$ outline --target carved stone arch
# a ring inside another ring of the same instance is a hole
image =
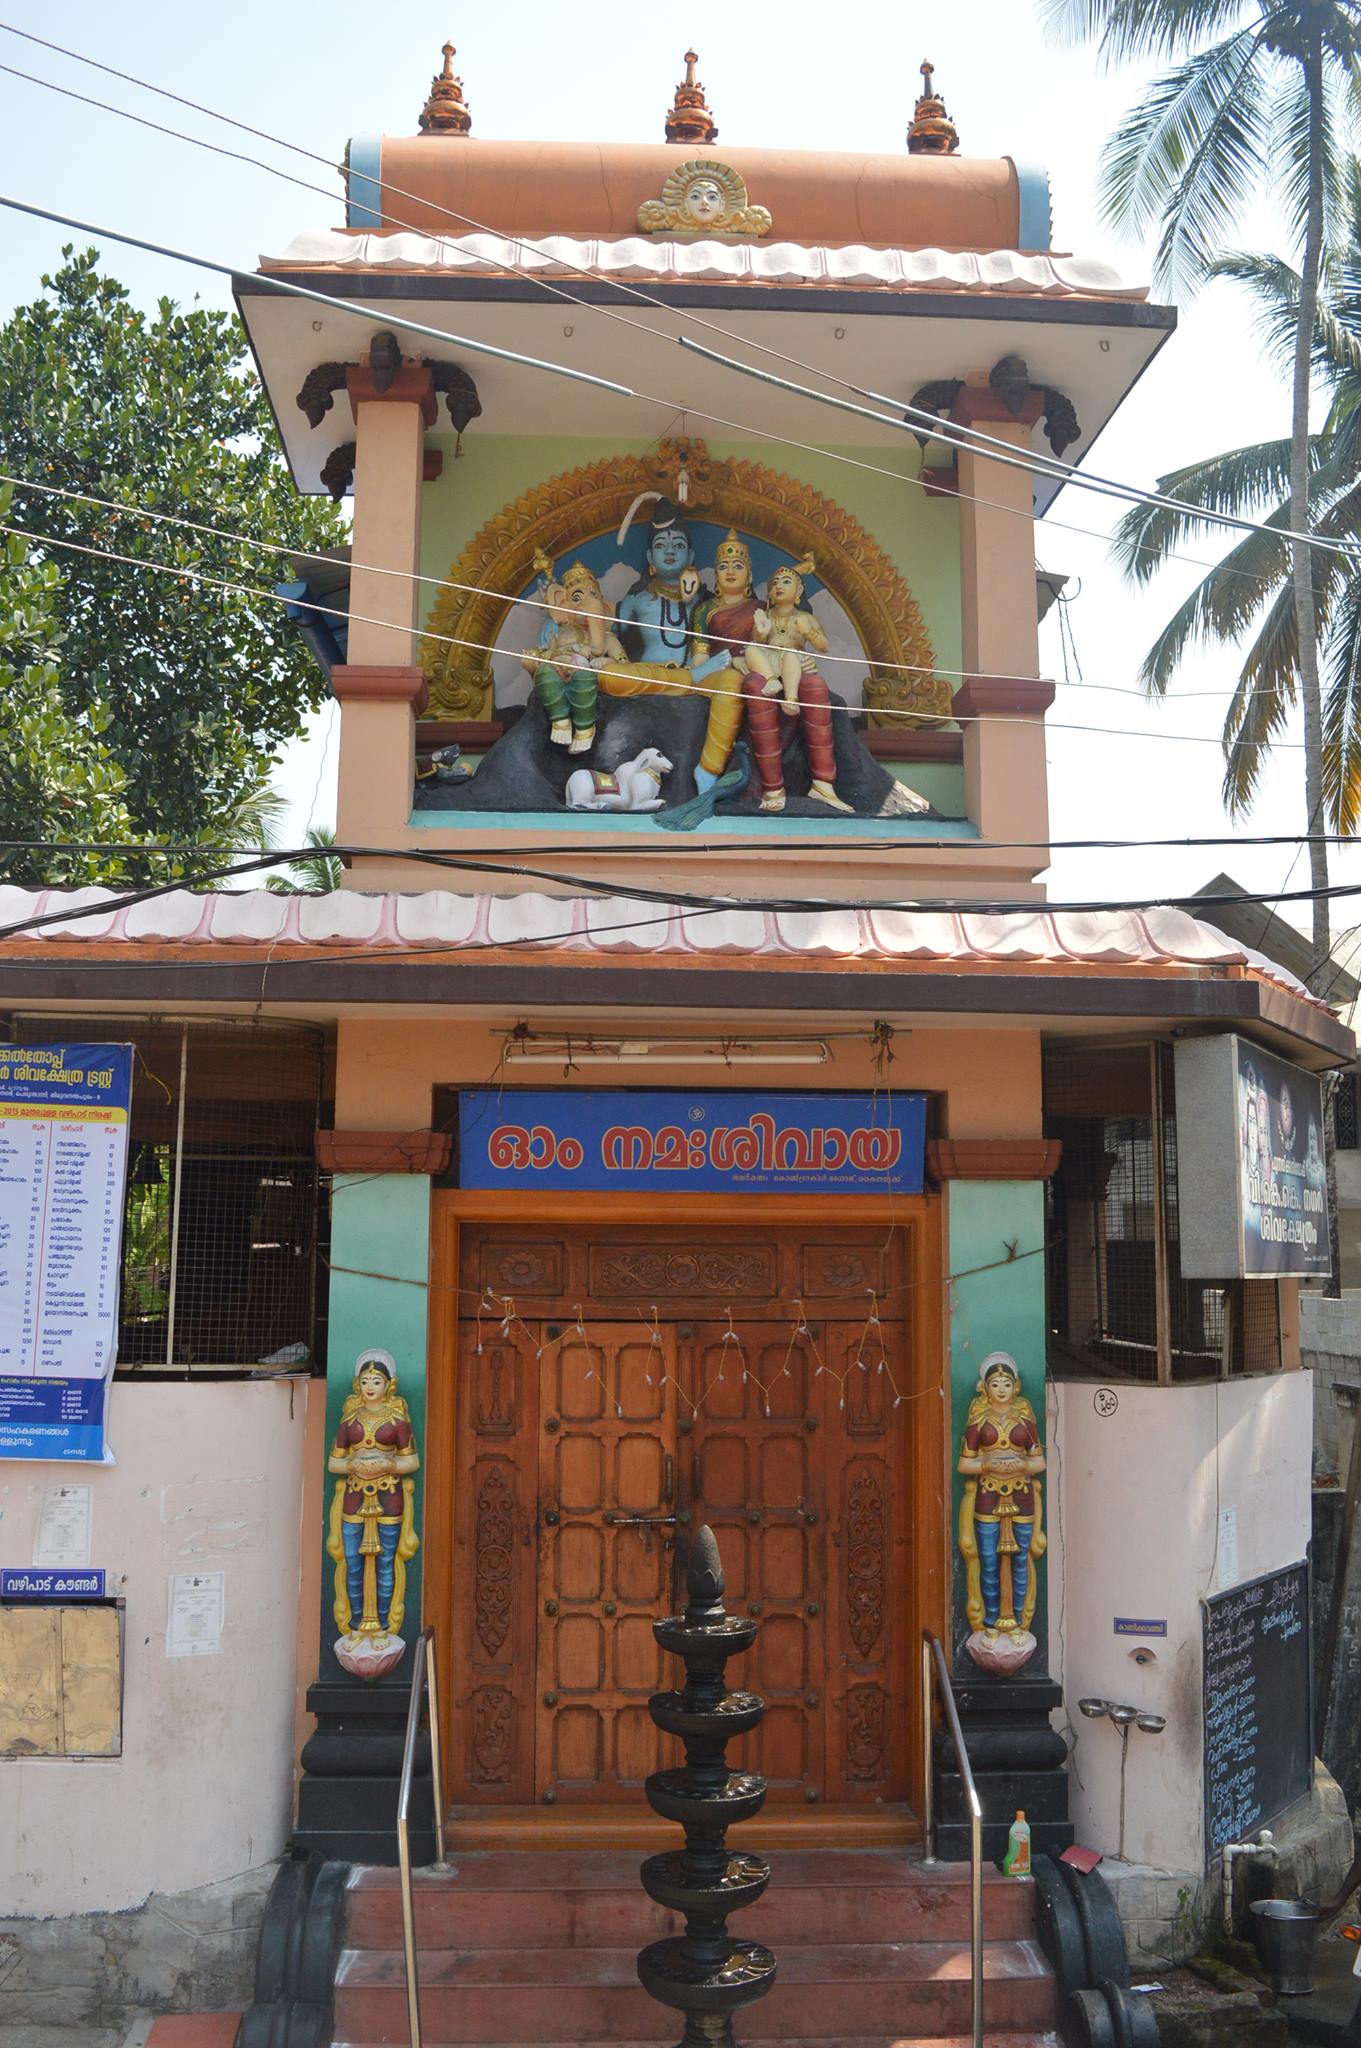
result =
[[[916,712],[924,724],[949,720],[951,683],[935,675],[932,645],[914,595],[892,561],[853,515],[808,484],[752,461],[707,457],[704,495],[686,508],[693,518],[736,528],[797,558],[813,553],[818,577],[854,623],[867,657],[866,703]],[[450,586],[440,591],[426,624],[421,659],[430,688],[431,711],[463,719],[491,717],[491,654],[513,601],[531,582],[536,551],[556,558],[618,527],[639,491],[667,487],[654,459],[622,454],[565,472],[531,488],[485,523],[446,573]]]

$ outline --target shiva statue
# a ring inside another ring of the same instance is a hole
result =
[[[399,1633],[404,1613],[406,1563],[419,1547],[414,1522],[414,1475],[420,1464],[406,1401],[398,1395],[395,1363],[390,1353],[374,1348],[360,1354],[327,1466],[337,1480],[330,1516],[327,1550],[336,1565],[334,1615],[339,1634],[334,1651],[338,1662],[353,1675],[371,1680],[379,1679],[400,1662],[406,1647]]]
[[[644,575],[618,605],[618,622],[634,629],[641,644],[642,659],[610,667],[599,675],[599,689],[613,697],[701,692],[711,697],[706,733],[695,778],[702,793],[711,790],[727,766],[742,717],[741,677],[726,648],[711,653],[705,641],[694,636],[694,618],[702,590],[689,533],[678,507],[655,492],[639,494],[617,535],[621,544],[642,501],[656,497]]]
[[[959,1521],[959,1544],[965,1562],[967,1618],[973,1631],[965,1645],[974,1663],[1003,1677],[1017,1672],[1030,1662],[1038,1646],[1031,1629],[1037,1595],[1035,1563],[1045,1550],[1040,1473],[1046,1468],[1033,1408],[1023,1396],[1017,1363],[1007,1352],[995,1351],[984,1359],[969,1412],[957,1469],[966,1479]]]
[[[769,577],[764,605],[755,597],[751,553],[745,541],[731,528],[716,549],[714,573],[716,597],[700,599],[695,622],[713,648],[726,647],[739,675],[762,794],[759,807],[768,813],[784,810],[786,800],[780,716],[798,717],[809,757],[811,797],[840,812],[852,810],[835,791],[836,769],[830,693],[815,664],[815,652],[828,652],[828,640],[812,612],[802,608],[803,574],[813,569],[811,557],[794,567],[781,566]]]
[[[539,550],[533,564],[540,573],[546,614],[536,647],[520,658],[533,679],[535,691],[550,716],[550,741],[574,754],[588,752],[595,739],[598,696],[598,670],[627,661],[625,650],[611,627],[611,609],[593,572],[578,559],[556,580],[550,558]]]

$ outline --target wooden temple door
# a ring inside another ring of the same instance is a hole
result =
[[[652,1622],[682,1599],[689,1530],[707,1520],[719,1536],[731,1610],[760,1617],[758,1643],[731,1678],[767,1698],[767,1716],[742,1757],[769,1779],[772,1801],[815,1807],[893,1806],[907,1799],[915,1672],[911,1429],[924,1404],[912,1402],[911,1319],[889,1277],[882,1239],[845,1248],[845,1235],[711,1230],[662,1260],[678,1277],[672,1297],[644,1307],[609,1296],[635,1270],[664,1298],[657,1258],[601,1254],[605,1230],[539,1231],[533,1247],[511,1243],[519,1274],[533,1256],[558,1285],[518,1296],[513,1314],[465,1319],[460,1329],[455,1459],[450,1784],[454,1804],[470,1807],[640,1804],[643,1780],[672,1753],[647,1714],[648,1695],[676,1680],[652,1637]],[[732,1245],[760,1237],[767,1300],[732,1299]],[[862,1268],[876,1277],[868,1315],[854,1303]],[[708,1272],[723,1278],[721,1313],[702,1299]],[[814,1313],[819,1284],[832,1315]]]
[[[542,1365],[539,1481],[538,1648],[537,1788],[541,1801],[606,1801],[639,1796],[646,1776],[663,1762],[663,1739],[648,1715],[648,1697],[668,1682],[651,1624],[672,1606],[677,1517],[676,1384],[673,1331],[592,1320],[585,1335],[575,1325],[545,1345]]]

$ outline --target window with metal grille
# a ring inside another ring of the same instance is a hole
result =
[[[132,1043],[135,1053],[125,1209],[118,1373],[324,1369],[324,1293],[320,1270],[324,1226],[314,1142],[330,1086],[327,1040],[318,1027],[235,1020],[186,1020],[16,1015],[9,1034],[15,1042],[111,1041]]]
[[[1058,1374],[1115,1376],[1174,1383],[1279,1369],[1281,1355],[1278,1284],[1262,1280],[1212,1282],[1184,1279],[1181,1273],[1175,1099],[1170,1046],[1145,1045],[1053,1051],[1045,1057],[1045,1132],[1064,1145],[1058,1170],[1048,1186],[1047,1277],[1050,1367]]]
[[[1361,1148],[1361,1136],[1358,1132],[1358,1074],[1353,1070],[1335,1076],[1333,1080],[1334,1146],[1335,1151],[1353,1151]]]

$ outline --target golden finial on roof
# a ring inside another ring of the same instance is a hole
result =
[[[933,64],[924,60],[920,68],[925,89],[916,101],[913,118],[907,130],[907,150],[913,154],[950,154],[958,150],[958,136],[956,128],[949,118],[943,101],[933,89]]]
[[[697,53],[692,48],[685,53],[686,74],[684,81],[676,86],[673,104],[665,119],[665,138],[667,142],[688,145],[707,145],[717,141],[718,129],[707,104],[703,87],[695,78],[695,67],[698,61]]]
[[[419,129],[425,134],[467,136],[471,129],[471,113],[464,99],[462,79],[455,76],[452,67],[456,48],[450,41],[443,45],[443,70],[433,78],[430,92],[419,120]]]

